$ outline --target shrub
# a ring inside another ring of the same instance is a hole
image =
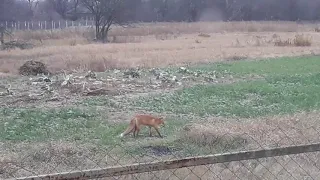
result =
[[[312,42],[311,43],[311,38],[306,36],[302,34],[300,36],[298,33],[298,36],[297,34],[293,40],[289,39],[285,40],[277,39],[274,43],[275,46],[311,46]]]
[[[30,43],[24,42],[14,41],[11,41],[3,43],[0,47],[0,50],[6,50],[18,48],[22,50],[26,49],[30,49],[34,47],[34,45]]]
[[[290,39],[286,40],[277,39],[274,43],[275,46],[291,46],[292,44],[292,43]]]
[[[211,37],[209,34],[201,33],[197,36],[201,37],[205,37],[207,38]]]
[[[311,46],[312,42],[311,44],[311,38],[309,37],[307,37],[302,34],[300,35],[296,35],[293,41],[293,44],[296,46]]]

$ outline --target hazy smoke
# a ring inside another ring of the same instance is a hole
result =
[[[219,21],[223,20],[223,14],[220,9],[214,8],[207,8],[205,9],[200,13],[199,18],[198,20],[201,21]]]

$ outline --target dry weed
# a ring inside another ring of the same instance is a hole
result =
[[[244,47],[241,43],[237,37],[236,40],[235,44],[233,44],[233,46],[238,47]]]
[[[203,127],[207,127],[205,132],[215,133],[220,130],[219,134],[229,134],[236,137],[240,135],[244,138],[250,137],[247,142],[251,141],[251,147],[255,146],[261,148],[268,148],[272,146],[287,146],[295,144],[300,144],[314,142],[319,142],[319,136],[320,124],[317,122],[320,116],[319,111],[314,111],[310,112],[304,112],[288,115],[278,115],[263,117],[252,119],[239,119],[235,122],[229,119],[228,119],[226,123],[211,123],[217,120],[214,118],[208,119],[208,123],[202,124]],[[222,120],[226,122],[226,119]],[[203,131],[198,131],[199,133]]]
[[[257,38],[255,42],[254,46],[261,46],[262,42],[261,44],[261,41]]]
[[[292,41],[289,39],[285,40],[277,39],[274,43],[275,46],[292,46]]]
[[[0,157],[0,172],[2,169],[6,172],[12,172],[19,177],[32,175],[31,173],[25,170],[30,169],[28,170],[36,169],[37,172],[41,172],[43,174],[52,173],[57,171],[60,172],[64,172],[67,170],[71,170],[76,167],[83,169],[90,169],[98,164],[93,162],[99,162],[100,167],[105,165],[105,161],[100,161],[106,157],[102,152],[98,152],[98,147],[91,145],[78,145],[74,143],[68,143],[57,141],[58,142],[38,143],[32,143],[28,144],[24,143],[20,143],[11,148],[13,149],[4,149],[8,147],[3,147],[4,151],[0,149],[1,154]],[[12,174],[0,174],[0,180],[5,176],[9,176]],[[24,169],[16,165],[23,164]],[[107,162],[116,164],[117,163],[111,160]],[[7,152],[9,153],[2,153]],[[90,157],[91,159],[87,158]]]
[[[71,41],[70,39],[70,46],[76,46],[77,44],[77,40],[76,39],[72,39]]]
[[[227,61],[237,61],[246,59],[248,58],[244,56],[240,56],[234,55],[229,57],[228,56]]]
[[[248,28],[248,32],[258,32],[259,30],[257,26],[253,25],[250,25],[246,28]]]
[[[240,136],[242,135],[236,132],[229,131],[228,128],[216,128],[212,126],[196,124],[188,124],[183,127],[183,130],[181,136],[181,140],[190,142],[199,146],[216,147],[221,148],[219,147],[228,148],[237,148],[237,146],[242,146],[246,143],[245,139]]]
[[[253,22],[206,22],[184,23],[146,23],[138,24],[134,27],[127,28],[119,27],[115,26],[110,32],[110,36],[143,36],[158,35],[162,36],[167,34],[171,34],[175,38],[181,34],[193,34],[199,32],[199,28],[206,37],[209,33],[230,32],[286,32],[309,31],[314,31],[314,28],[312,24],[297,24],[293,22]],[[87,39],[94,39],[94,28],[66,28],[68,29],[45,31],[41,30],[33,31],[16,31],[14,34],[15,38],[25,40],[35,40],[40,41],[48,39],[68,39],[77,37],[81,37]]]
[[[313,142],[318,142],[320,138],[313,133],[319,133],[320,125],[316,122],[319,116],[319,112],[311,112],[309,113],[298,113],[294,115],[277,116],[267,117],[256,119],[241,119],[241,122],[236,122],[229,120],[225,123],[211,123],[217,120],[208,120],[208,123],[196,124],[195,123],[189,124],[183,127],[181,135],[181,140],[190,142],[199,146],[220,148],[221,146],[228,150],[234,149],[249,150],[276,147],[280,147]]]
[[[84,28],[82,29],[73,29],[53,30],[36,30],[18,31],[14,32],[14,37],[17,39],[19,39],[27,41],[34,40],[41,41],[49,39],[61,39],[80,38],[84,38],[93,39],[94,37],[94,31],[92,28],[88,29]]]
[[[109,38],[109,42],[114,43],[140,43],[142,40],[143,39],[139,36],[113,36]]]
[[[275,46],[296,46],[300,47],[307,46],[311,46],[312,43],[311,38],[302,34],[295,35],[295,37],[293,40],[289,39],[285,40],[277,39],[274,43]]]
[[[275,32],[270,33],[266,32],[248,33],[248,26],[257,26],[259,31],[271,30],[273,26],[277,35],[284,39],[294,36],[296,33],[282,33],[279,31],[287,31],[283,27],[298,28],[297,31],[303,31],[314,30],[308,25],[298,25],[293,23],[261,22],[231,22],[223,23],[218,22],[210,23],[201,22],[197,23],[167,23],[143,24],[133,28],[125,28],[115,27],[110,33],[110,41],[115,43],[104,44],[96,43],[93,44],[90,40],[94,37],[91,29],[70,29],[50,31],[21,31],[15,32],[16,39],[29,39],[31,43],[36,45],[34,49],[22,50],[16,49],[8,51],[0,51],[0,67],[6,72],[13,73],[17,73],[17,69],[26,61],[30,59],[43,62],[48,65],[49,71],[54,72],[62,70],[86,70],[102,71],[111,68],[150,67],[161,67],[171,65],[181,65],[185,63],[193,63],[215,61],[222,61],[236,56],[250,58],[272,57],[304,55],[312,53],[318,54],[320,50],[316,48],[320,41],[316,39],[319,36],[313,36],[315,44],[309,48],[304,47],[298,50],[286,47],[275,47],[263,39],[256,39],[255,36],[267,37],[271,37]],[[203,34],[210,34],[211,38],[199,39],[199,31]],[[299,45],[300,38],[295,42]],[[32,36],[37,37],[32,41]]]
[[[312,42],[311,43],[311,38],[306,36],[302,34],[298,35],[300,34],[296,35],[294,39],[293,40],[293,44],[296,46],[311,46]]]
[[[201,37],[205,37],[207,38],[211,37],[209,34],[201,33],[197,36]]]
[[[156,40],[170,40],[177,39],[178,35],[170,33],[168,34],[156,34],[155,37]]]
[[[6,68],[0,68],[0,74],[3,73],[7,74],[8,72],[9,74],[10,70]],[[1,74],[0,76],[1,78]]]

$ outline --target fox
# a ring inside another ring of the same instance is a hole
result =
[[[138,136],[138,134],[142,125],[147,126],[149,126],[149,134],[150,138],[152,136],[152,132],[151,131],[152,127],[156,130],[160,138],[163,138],[159,131],[161,125],[164,126],[165,126],[164,118],[162,117],[155,117],[151,115],[135,115],[131,120],[129,126],[124,132],[120,134],[120,137],[122,137],[132,132],[134,137]]]

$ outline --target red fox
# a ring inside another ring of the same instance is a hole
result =
[[[133,130],[133,135],[135,138],[138,134],[140,130],[140,125],[149,126],[149,133],[150,137],[152,136],[151,129],[152,127],[157,131],[158,135],[162,138],[161,133],[160,135],[159,129],[161,125],[165,125],[165,123],[162,117],[156,117],[149,115],[135,115],[134,118],[131,119],[129,126],[121,135],[120,133],[120,137],[122,137],[132,132]]]

